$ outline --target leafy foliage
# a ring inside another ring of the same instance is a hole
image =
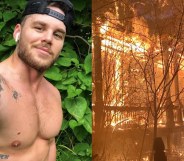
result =
[[[90,46],[91,36],[91,0],[70,0],[74,4],[75,14],[75,23],[71,31],[70,36],[66,37],[64,48],[55,64],[49,69],[45,73],[45,77],[60,91],[62,98],[62,106],[64,114],[63,122],[60,133],[56,139],[57,147],[57,161],[87,161],[91,160],[92,151],[91,140],[92,128],[92,124],[91,99],[92,85],[91,73],[92,69],[91,62],[91,50]],[[27,0],[11,1],[13,0],[2,0],[0,3],[0,43],[0,60],[2,61],[8,57],[12,53],[15,48],[16,43],[15,42],[12,35],[14,28],[15,24],[19,22],[21,14]]]

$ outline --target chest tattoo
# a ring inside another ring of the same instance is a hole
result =
[[[14,90],[12,93],[12,97],[16,100],[18,100],[19,95],[17,91]]]
[[[0,92],[3,91],[2,85],[0,83]]]
[[[1,97],[1,92],[4,91],[3,85],[4,87],[4,84],[7,88],[8,86],[8,89],[12,91],[12,96],[15,100],[19,100],[17,99],[21,96],[20,95],[17,91],[13,89],[13,87],[8,85],[7,81],[0,75],[0,95]]]
[[[0,92],[3,91],[2,82],[1,77],[0,80]]]

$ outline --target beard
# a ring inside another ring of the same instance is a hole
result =
[[[32,68],[36,70],[41,73],[48,69],[50,67],[54,64],[59,55],[59,53],[56,57],[51,51],[48,53],[51,53],[49,58],[45,60],[46,59],[42,60],[42,58],[37,58],[34,54],[34,53],[29,51],[25,44],[21,41],[21,38],[18,43],[17,49],[17,53],[20,59],[26,64]],[[33,48],[36,48],[38,46],[43,47],[47,47],[49,46],[45,43],[44,43],[40,45],[34,45]]]

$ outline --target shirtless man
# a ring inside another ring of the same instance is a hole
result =
[[[44,71],[54,63],[62,49],[66,32],[68,30],[68,26],[72,23],[72,12],[73,14],[72,4],[67,0],[53,0],[49,1],[43,0],[30,0],[26,6],[21,24],[16,24],[13,35],[17,43],[14,53],[6,60],[0,63],[0,161],[56,161],[56,153],[55,136],[59,133],[62,122],[61,98],[58,90],[43,77]]]

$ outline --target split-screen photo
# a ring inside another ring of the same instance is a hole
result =
[[[0,161],[135,161],[184,161],[184,0],[178,0],[55,0],[0,0],[0,7]]]

